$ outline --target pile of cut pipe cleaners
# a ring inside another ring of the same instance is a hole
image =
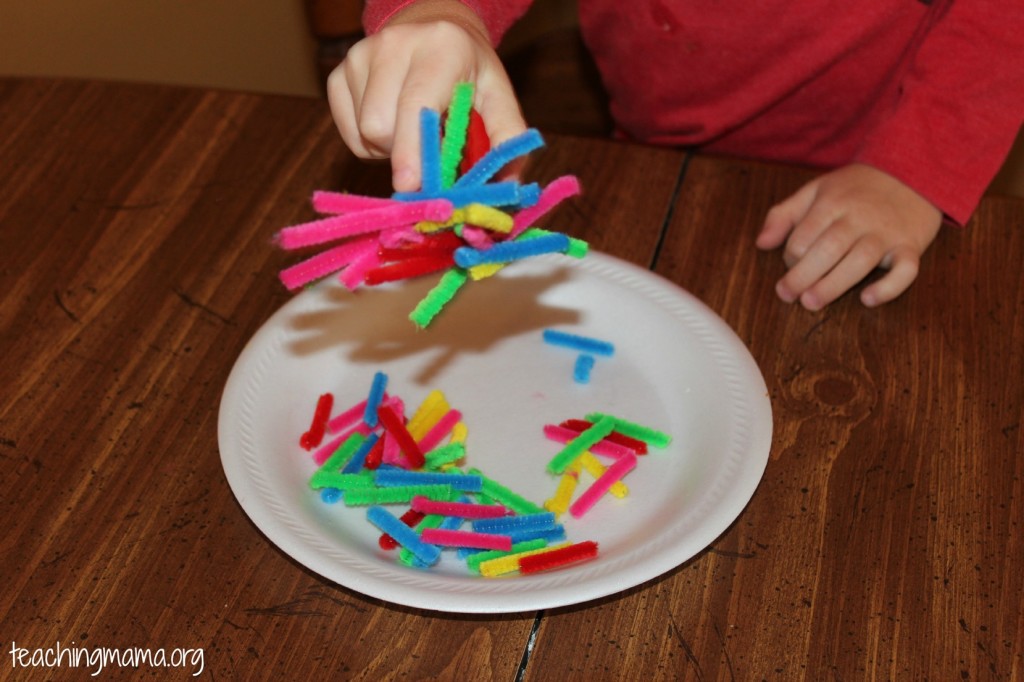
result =
[[[443,392],[432,390],[407,420],[403,400],[387,392],[387,374],[376,372],[366,398],[334,416],[334,396],[327,392],[319,397],[309,429],[300,437],[300,446],[311,452],[318,466],[308,483],[328,505],[340,502],[350,507],[367,507],[366,519],[383,533],[378,540],[382,550],[398,550],[398,561],[407,566],[426,569],[438,563],[444,550],[450,550],[465,562],[470,571],[486,577],[526,575],[576,564],[597,557],[598,545],[594,541],[567,542],[565,529],[554,514],[473,468],[463,469],[467,431],[460,412],[450,406]],[[399,516],[388,508],[398,506],[405,509]]]
[[[444,549],[452,549],[471,571],[486,577],[529,574],[572,565],[597,557],[598,545],[594,541],[568,542],[564,525],[558,519],[566,512],[579,520],[607,495],[623,499],[629,492],[622,479],[637,466],[638,457],[648,453],[648,446],[665,448],[672,439],[665,433],[609,414],[595,413],[543,427],[545,437],[564,446],[548,463],[546,472],[559,477],[555,493],[541,506],[473,468],[465,468],[467,430],[460,411],[451,407],[442,391],[432,390],[407,419],[403,400],[386,392],[388,375],[376,372],[366,399],[333,416],[334,398],[330,392],[319,396],[310,428],[299,439],[318,466],[308,482],[325,503],[367,508],[367,520],[383,533],[378,540],[382,550],[398,550],[398,561],[407,566],[426,569],[438,563]],[[573,500],[583,471],[595,480]],[[388,509],[397,506],[404,508],[399,516]]]
[[[491,148],[481,119],[472,107],[473,87],[468,82],[456,86],[442,127],[440,112],[424,108],[420,117],[422,180],[420,191],[394,193],[389,199],[317,190],[312,197],[313,210],[327,217],[281,229],[274,239],[286,251],[331,246],[279,273],[281,281],[291,292],[335,273],[348,290],[443,272],[438,282],[416,306],[408,318],[421,329],[427,326],[467,281],[488,278],[511,262],[554,251],[581,259],[589,249],[585,241],[536,227],[535,223],[563,200],[581,192],[576,176],[560,176],[542,189],[536,184],[494,179],[507,164],[543,146],[542,137],[534,128]]]

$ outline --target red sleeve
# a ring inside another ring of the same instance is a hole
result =
[[[1024,33],[1024,3],[998,0],[932,0],[946,5],[921,39],[915,56],[909,63],[889,115],[867,135],[856,159],[887,172],[915,189],[960,225],[965,224],[1006,156],[1024,120],[1024,62],[1021,38]]]
[[[458,0],[478,14],[488,28],[492,44],[496,46],[510,26],[524,14],[533,0]],[[409,5],[413,4],[416,0],[366,0],[363,15],[363,24],[367,34],[373,34],[380,30],[395,13]]]

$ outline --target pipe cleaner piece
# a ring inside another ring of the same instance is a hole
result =
[[[291,250],[373,232],[379,232],[383,229],[411,225],[420,221],[443,221],[449,218],[453,210],[452,202],[441,198],[428,198],[420,201],[394,202],[385,207],[331,217],[283,228],[276,236],[276,241],[281,248]]]
[[[636,455],[631,454],[613,462],[600,477],[572,503],[568,512],[575,518],[580,518],[590,510],[598,500],[606,494],[614,483],[621,480],[624,475],[636,467],[637,461]]]
[[[535,224],[534,223],[548,213],[558,204],[568,198],[579,194],[581,190],[579,180],[574,176],[562,176],[551,182],[542,190],[537,202],[532,206],[523,209],[514,216],[513,226],[509,236],[516,237]]]
[[[472,108],[474,89],[473,83],[461,82],[454,86],[452,98],[448,108],[441,150],[441,185],[445,188],[451,187],[455,180],[467,140]]]
[[[473,519],[498,518],[506,516],[511,511],[500,505],[488,505],[466,502],[440,502],[421,497],[416,497],[411,502],[412,509],[426,513]]]
[[[393,409],[388,406],[382,405],[377,411],[380,422],[384,429],[393,437],[412,468],[417,469],[424,465],[425,459],[421,450],[406,428],[401,418]]]
[[[443,439],[449,435],[454,427],[461,420],[462,416],[460,410],[450,409],[442,415],[418,441],[420,448],[425,452],[433,449],[439,445]]]
[[[320,499],[326,504],[335,504],[341,500],[342,494],[340,490],[336,488],[328,487],[320,490]]]
[[[518,571],[522,559],[534,555],[549,552],[569,545],[565,544],[525,551],[511,554],[479,563],[478,567],[480,574],[486,577],[495,577]]]
[[[414,485],[408,486],[361,488],[354,488],[346,492],[343,499],[346,505],[351,506],[407,504],[417,495],[440,500],[451,500],[456,493],[452,487],[447,485]]]
[[[595,357],[587,353],[581,353],[576,359],[574,366],[573,377],[575,382],[581,384],[589,384],[591,375],[595,362]]]
[[[619,458],[633,452],[631,449],[612,441],[609,435],[585,449],[595,454],[615,459]],[[548,439],[561,444],[569,444],[583,432],[564,427],[549,424],[543,427],[543,433]]]
[[[526,529],[549,529],[556,525],[555,514],[545,511],[527,514],[481,519],[472,522],[473,530],[480,532],[497,533],[502,533]]]
[[[459,267],[466,268],[489,263],[506,263],[547,253],[564,252],[569,248],[569,239],[565,234],[553,233],[529,239],[501,242],[486,250],[479,250],[468,247],[461,247],[455,251],[455,262]]]
[[[319,396],[310,428],[300,438],[300,446],[308,451],[320,445],[323,440],[333,404],[334,399],[332,393],[326,393]]]
[[[474,166],[455,182],[454,188],[458,188],[483,185],[495,175],[512,160],[526,155],[544,145],[543,136],[535,129],[529,129],[519,135],[499,144],[486,153]]]
[[[596,412],[586,415],[586,419],[594,422],[607,418],[614,422],[614,430],[625,435],[645,442],[654,447],[665,448],[671,443],[672,437],[668,434],[653,428],[602,413]]]
[[[556,518],[567,511],[572,500],[572,497],[578,485],[579,479],[579,467],[578,460],[570,465],[561,476],[555,492],[552,497],[544,502],[544,508],[556,515]]]
[[[399,519],[402,523],[411,528],[421,521],[425,514],[412,509],[408,509]],[[391,550],[396,549],[400,546],[397,540],[387,533],[383,533],[379,538],[378,543],[381,549],[386,550]]]
[[[445,517],[438,515],[432,515],[428,514],[414,527],[414,531],[421,536],[422,532],[429,528],[437,528],[441,526],[445,519]],[[413,553],[408,550],[403,548],[399,554],[399,562],[407,566],[418,568],[427,568],[429,566],[418,559]]]
[[[374,470],[378,469],[383,462],[385,439],[381,436],[374,444],[366,455],[364,461],[363,465],[365,469]]]
[[[547,545],[547,541],[543,539],[534,539],[513,544],[510,551],[494,550],[488,550],[468,552],[464,556],[467,566],[470,570],[476,573],[480,572],[479,564],[490,560],[500,558],[514,554],[519,554],[530,551],[544,549]]]
[[[601,463],[590,451],[584,451],[576,461],[580,463],[583,469],[595,479],[600,479],[606,472],[608,467]],[[625,498],[629,493],[628,487],[620,480],[611,484],[607,491],[617,498]]]
[[[379,434],[372,433],[366,437],[355,452],[342,469],[342,473],[357,473],[363,469],[365,460],[369,452],[374,446],[379,438]]]
[[[372,506],[367,511],[367,519],[380,530],[393,538],[402,546],[414,554],[419,560],[428,565],[434,565],[440,557],[440,548],[427,544],[420,539],[419,535],[387,510],[378,506]]]
[[[569,248],[564,252],[567,256],[578,259],[585,257],[589,250],[589,244],[584,240],[577,238],[569,237]],[[531,239],[558,233],[553,232],[539,228],[530,228],[518,236],[516,240]]]
[[[328,276],[337,272],[352,262],[354,258],[365,251],[367,247],[373,248],[373,240],[369,239],[339,245],[280,271],[279,278],[283,285],[290,291],[294,291],[314,281]]]
[[[367,286],[373,286],[387,282],[416,277],[447,269],[454,264],[451,256],[429,256],[423,257],[409,258],[374,268],[367,272],[363,281]]]
[[[482,480],[481,493],[487,498],[493,501],[511,509],[518,514],[526,514],[541,513],[545,512],[540,506],[530,501],[480,472],[479,470],[471,468],[468,473],[479,476]]]
[[[381,405],[384,395],[388,379],[387,375],[381,371],[377,371],[373,378],[367,399],[364,406],[363,420],[369,427],[376,427],[378,423],[378,410]]]
[[[607,357],[614,356],[615,346],[610,342],[591,337],[548,328],[542,331],[542,337],[545,343],[566,348],[593,355],[599,355]]]
[[[447,201],[456,209],[475,203],[491,206],[514,206],[533,201],[539,200],[539,190],[525,186],[511,180],[481,185],[465,186],[455,186],[428,194],[422,191],[406,192],[397,192],[392,195],[392,199],[403,202]],[[449,215],[430,217],[426,215],[418,220],[409,221],[411,224],[420,220],[440,222],[448,219]]]
[[[592,426],[572,439],[547,465],[548,472],[555,474],[561,474],[570,463],[584,451],[592,448],[616,427],[616,419],[610,416],[602,415]]]
[[[421,328],[427,327],[433,319],[467,281],[467,276],[464,270],[457,268],[452,268],[445,273],[438,284],[421,300],[410,314],[408,318]]]
[[[567,566],[595,558],[598,553],[598,544],[592,541],[585,541],[548,551],[521,557],[519,561],[519,574],[526,575]]]
[[[550,528],[526,528],[507,531],[505,534],[512,538],[513,543],[535,539],[544,539],[549,543],[562,541],[566,539],[566,532],[564,526],[560,524],[557,524]]]
[[[372,244],[366,246],[358,255],[354,256],[352,260],[346,268],[339,274],[338,279],[348,290],[353,291],[363,283],[366,273],[380,264],[380,259],[375,248]]]
[[[346,473],[334,471],[319,472],[310,482],[311,489],[331,488],[339,491],[343,491],[358,488],[370,488],[374,486],[373,479],[364,472],[358,473]]]
[[[481,490],[483,482],[480,476],[460,474],[451,474],[435,472],[416,472],[399,469],[377,470],[375,477],[376,484],[383,487],[396,486],[437,485],[447,485],[454,489],[469,492],[477,492]]]
[[[440,191],[442,187],[440,116],[438,112],[429,108],[422,108],[420,112],[421,171],[421,186],[424,193],[431,194]]]
[[[340,214],[363,211],[373,209],[385,208],[392,205],[393,201],[388,198],[378,198],[339,192],[334,192],[318,190],[313,193],[311,201],[312,208],[317,212],[323,214]]]
[[[462,222],[500,233],[507,233],[511,231],[514,225],[514,220],[511,214],[491,206],[473,203],[468,205],[461,209]]]
[[[512,542],[510,537],[501,535],[477,533],[469,531],[450,530],[438,528],[436,529],[425,529],[421,535],[422,540],[431,544],[449,547],[460,547],[496,550],[511,550]]]
[[[419,442],[425,435],[451,408],[444,393],[440,390],[434,389],[429,392],[413,413],[406,426],[411,436]]]
[[[343,468],[365,439],[361,434],[353,433],[342,444],[317,470],[312,476],[310,480],[310,486],[315,489],[322,487],[319,483],[327,472],[335,472]]]
[[[463,442],[451,442],[425,453],[425,464],[424,468],[428,470],[444,470],[465,457],[465,446]]]
[[[620,445],[633,451],[639,455],[643,455],[648,452],[647,443],[641,440],[629,437],[617,431],[613,431],[605,440]],[[577,432],[581,432],[593,425],[591,421],[579,419],[568,419],[558,425],[562,427]]]

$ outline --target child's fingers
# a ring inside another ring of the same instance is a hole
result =
[[[902,246],[892,251],[887,257],[891,264],[889,272],[879,280],[866,287],[861,293],[860,299],[864,305],[871,307],[886,303],[894,299],[904,292],[912,283],[918,274],[920,261],[920,254],[909,246]]]
[[[801,304],[806,308],[813,311],[819,310],[834,301],[864,278],[878,265],[884,254],[884,250],[878,240],[866,236],[858,240],[840,260],[835,266],[799,296]]]
[[[328,103],[334,120],[345,143],[356,156],[363,158],[372,158],[376,156],[365,142],[360,130],[358,114],[367,77],[367,67],[357,60],[357,52],[354,48],[349,57],[331,72],[327,81],[327,89]]]
[[[776,286],[777,293],[785,302],[794,302],[846,257],[854,243],[855,239],[851,225],[846,220],[828,224],[813,211],[797,226],[790,238],[790,242],[799,236],[798,232],[803,229],[808,233],[816,233],[816,239],[795,259],[786,275],[781,278]],[[787,251],[791,248],[787,242]]]
[[[817,182],[812,182],[805,185],[794,194],[770,209],[766,215],[765,221],[755,243],[758,248],[767,250],[776,248],[782,244],[793,229],[807,214],[813,204],[817,191]]]

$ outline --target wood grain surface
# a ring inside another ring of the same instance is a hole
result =
[[[387,195],[388,167],[356,161],[345,151],[323,101],[100,82],[0,79],[0,455],[2,680],[91,679],[89,668],[16,667],[11,648],[86,647],[202,648],[204,679],[381,679],[1024,680],[1022,578],[1024,349],[1024,200],[988,198],[967,230],[946,229],[926,256],[919,280],[907,295],[879,310],[866,310],[850,295],[818,314],[782,304],[771,289],[783,270],[780,254],[757,252],[752,242],[766,209],[811,176],[804,170],[686,155],[680,151],[554,136],[526,170],[532,180],[577,173],[586,192],[546,221],[614,255],[649,268],[690,290],[727,321],[750,348],[767,379],[776,427],[770,462],[758,492],[733,526],[699,556],[654,581],[597,602],[537,613],[483,616],[432,613],[386,604],[326,581],[282,553],[254,527],[233,497],[221,469],[215,428],[220,394],[234,361],[252,334],[289,298],[275,276],[290,260],[269,243],[277,228],[314,217],[307,200],[315,188]],[[105,670],[100,679],[189,678],[195,668],[143,668]]]

